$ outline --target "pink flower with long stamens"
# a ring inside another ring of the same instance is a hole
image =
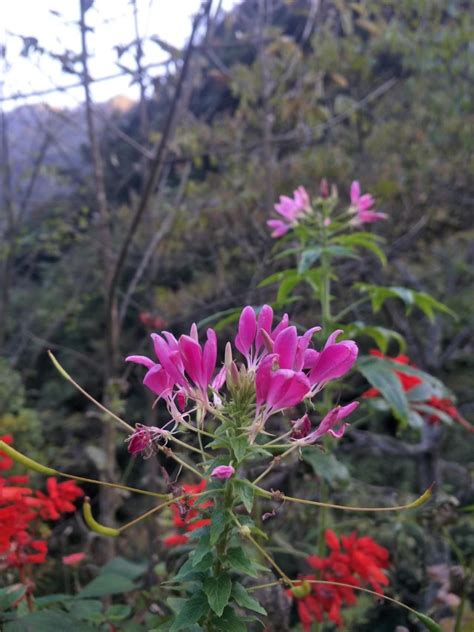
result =
[[[280,196],[279,202],[274,207],[278,214],[282,216],[283,220],[277,219],[271,219],[267,221],[267,225],[272,229],[272,237],[279,237],[285,234],[298,223],[302,216],[310,210],[310,200],[307,192],[301,185],[293,192],[293,198],[286,196]]]
[[[328,412],[319,425],[314,431],[311,431],[311,423],[307,414],[293,423],[293,428],[292,439],[307,445],[314,443],[327,433],[336,438],[341,438],[344,434],[345,430],[349,424],[345,423],[338,426],[338,422],[350,415],[358,406],[360,402],[352,402],[345,406],[337,406]]]
[[[155,442],[162,438],[163,438],[166,443],[167,436],[171,433],[165,429],[153,426],[147,426],[140,424],[136,424],[134,432],[125,440],[128,445],[128,451],[132,454],[144,453],[144,458],[149,458],[155,453],[156,449]]]
[[[374,197],[370,194],[361,194],[361,189],[358,181],[352,182],[350,194],[351,200],[351,205],[350,212],[356,213],[355,217],[351,222],[352,224],[357,225],[364,223],[372,223],[381,220],[387,219],[388,216],[384,213],[371,210],[375,203]]]
[[[264,305],[259,312],[258,318],[253,308],[249,306],[245,307],[239,320],[238,331],[235,341],[235,345],[246,359],[248,370],[255,370],[263,358],[267,356],[272,351],[273,343],[279,334],[289,326],[289,319],[286,313],[272,331],[273,319],[273,310],[269,305]]]

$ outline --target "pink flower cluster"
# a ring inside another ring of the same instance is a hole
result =
[[[308,193],[302,185],[293,192],[293,198],[286,196],[280,196],[279,203],[274,206],[278,214],[282,216],[283,220],[275,219],[267,220],[267,224],[272,230],[272,237],[281,237],[297,224],[299,219],[310,209],[310,201]]]
[[[372,223],[380,220],[387,219],[387,215],[381,212],[377,212],[371,209],[376,202],[371,194],[361,194],[361,189],[358,181],[352,182],[350,194],[351,200],[351,211],[356,213],[355,217],[352,221],[353,224],[358,225],[364,223]]]
[[[329,381],[340,378],[351,369],[357,357],[358,349],[355,342],[348,340],[336,341],[342,330],[337,330],[329,336],[322,350],[318,351],[311,346],[312,336],[320,327],[312,327],[300,336],[285,314],[279,323],[273,325],[274,315],[271,307],[265,304],[258,314],[249,306],[244,308],[240,317],[235,346],[245,359],[245,365],[239,370],[230,351],[227,355],[226,365],[217,371],[217,337],[212,329],[207,329],[207,340],[203,346],[199,343],[196,325],[192,326],[190,335],[183,335],[177,340],[171,333],[151,334],[158,363],[144,356],[129,356],[127,360],[146,366],[148,370],[143,383],[160,398],[165,400],[174,423],[178,426],[191,411],[200,410],[202,420],[206,412],[221,404],[220,392],[228,376],[232,381],[245,374],[247,380],[253,381],[255,389],[255,415],[249,430],[251,442],[263,430],[269,417],[315,396]],[[343,407],[337,407],[328,413],[317,430],[312,431],[310,422],[304,417],[294,423],[293,438],[304,443],[312,443],[328,432],[337,437],[342,436],[346,423],[337,430],[338,422],[347,416],[358,406],[356,402]],[[166,438],[168,431],[137,425],[137,429],[129,439],[129,451],[143,452],[147,455],[153,442],[162,437]],[[194,408],[186,412],[187,400],[192,400]],[[213,404],[209,399],[209,394],[213,394]]]

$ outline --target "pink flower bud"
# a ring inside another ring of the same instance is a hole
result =
[[[234,475],[235,470],[232,466],[228,465],[222,465],[222,466],[215,467],[211,473],[211,477],[223,480],[224,479],[228,479]]]

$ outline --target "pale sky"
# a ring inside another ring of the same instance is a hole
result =
[[[48,89],[78,83],[78,77],[62,71],[60,62],[37,52],[31,52],[27,58],[21,56],[22,42],[18,35],[34,37],[39,40],[39,45],[55,53],[62,53],[67,49],[76,53],[80,53],[80,34],[77,24],[79,17],[79,0],[0,0],[0,44],[6,45],[6,60],[0,59],[0,96],[7,97],[16,94]],[[86,14],[86,23],[95,30],[87,35],[90,55],[90,74],[94,79],[107,76],[120,71],[114,46],[128,44],[135,39],[131,0],[96,0]],[[137,0],[139,12],[139,30],[142,37],[155,35],[174,46],[181,47],[186,41],[190,33],[192,17],[200,7],[202,0]],[[5,109],[9,110],[26,102],[47,102],[53,106],[74,107],[83,100],[83,88],[74,88],[65,93],[56,91],[52,94],[2,103]],[[130,86],[130,80],[127,76],[92,84],[94,101],[101,102],[120,93],[136,99],[138,92],[136,86]],[[156,43],[148,41],[144,46],[144,65],[165,61],[167,56]],[[136,68],[131,53],[123,55],[119,62],[130,68]],[[228,10],[238,0],[223,0],[222,7]],[[153,72],[160,73],[159,67]]]

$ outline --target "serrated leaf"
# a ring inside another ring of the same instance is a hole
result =
[[[247,452],[249,445],[248,436],[242,435],[232,440],[231,447],[235,458],[238,463],[242,462]]]
[[[97,615],[100,615],[102,611],[102,603],[100,600],[90,599],[79,599],[75,598],[69,605],[69,614],[75,618],[84,620],[90,619]]]
[[[116,574],[134,580],[145,573],[147,567],[147,563],[140,563],[132,562],[122,557],[119,556],[112,559],[103,566],[101,570],[101,574]]]
[[[210,531],[209,527],[205,527],[206,531],[202,534],[191,558],[192,566],[195,567],[210,551],[211,546],[210,541]]]
[[[216,577],[209,577],[204,580],[203,585],[203,589],[207,597],[210,608],[220,617],[229,601],[232,588],[232,582],[230,576],[225,574],[223,574]]]
[[[240,480],[236,479],[233,483],[234,488],[239,498],[243,504],[248,513],[251,513],[253,507],[254,499],[254,488],[244,480]]]
[[[104,618],[108,621],[122,621],[130,617],[132,613],[132,609],[130,605],[124,604],[113,604],[108,608],[104,614]]]
[[[129,592],[136,589],[135,585],[131,580],[124,576],[108,574],[101,574],[84,587],[77,595],[82,598],[91,597],[100,597],[120,593]]]
[[[227,606],[223,614],[219,619],[219,629],[228,632],[247,632],[247,627],[241,617],[238,617],[233,608]]]
[[[247,557],[245,551],[241,548],[232,548],[227,551],[226,558],[233,570],[254,577],[258,577],[259,566],[254,561]]]
[[[201,617],[208,611],[208,601],[206,596],[203,592],[199,592],[198,594],[185,601],[181,608],[180,608],[174,621],[170,629],[170,632],[177,632],[181,630],[189,630],[190,626],[198,622]]]
[[[316,448],[304,448],[302,451],[303,459],[312,467],[315,474],[330,483],[337,481],[347,481],[349,477],[349,473],[347,467],[338,461],[334,455],[323,452]]]
[[[262,607],[258,601],[249,594],[242,584],[235,582],[232,588],[232,596],[237,604],[241,607],[249,609],[263,615],[267,614],[266,610]]]
[[[380,391],[383,397],[391,407],[394,416],[402,422],[407,424],[409,412],[408,402],[402,387],[400,381],[391,368],[386,364],[384,360],[374,357],[365,356],[360,358],[357,362],[356,367],[370,383],[374,387]],[[397,369],[400,370],[400,364]]]
[[[225,511],[220,509],[216,509],[211,513],[210,540],[210,544],[215,545],[223,532],[229,519],[229,514]]]

